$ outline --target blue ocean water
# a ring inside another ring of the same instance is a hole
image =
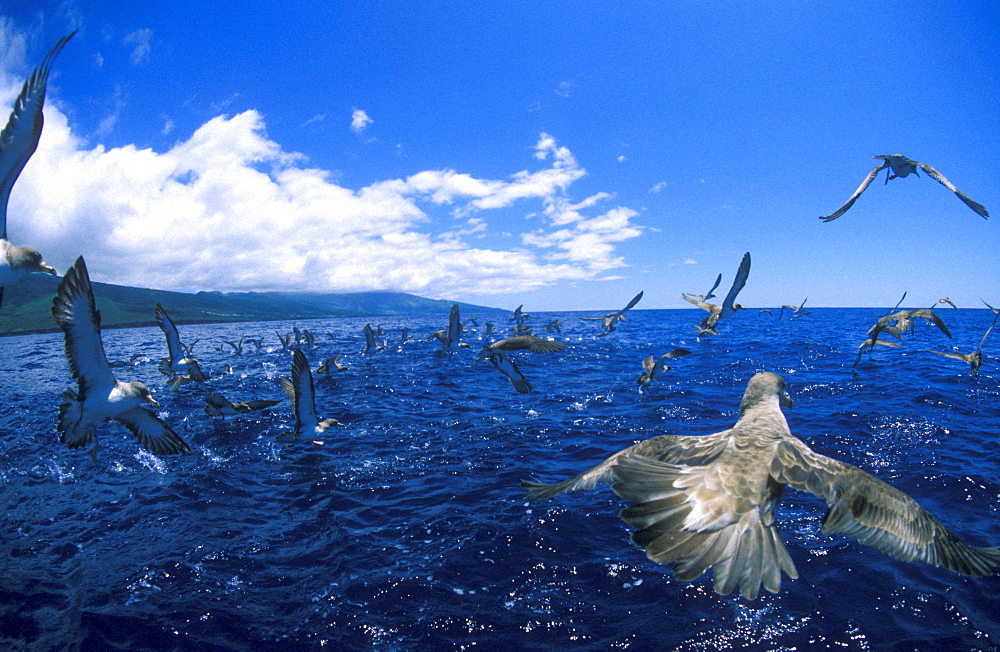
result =
[[[1000,647],[1000,577],[970,578],[926,565],[903,563],[848,539],[819,532],[825,505],[813,495],[787,490],[777,520],[800,577],[753,601],[714,593],[709,573],[692,583],[680,582],[629,542],[629,527],[616,516],[625,503],[606,486],[527,504],[520,479],[561,480],[640,440],[663,434],[709,434],[732,426],[747,379],[764,369],[784,375],[796,407],[786,411],[791,431],[817,451],[859,466],[914,497],[964,540],[976,545],[1000,545],[1000,373],[990,357],[975,378],[966,364],[929,353],[924,349],[973,351],[994,316],[986,310],[939,310],[954,334],[953,341],[922,321],[901,349],[880,348],[852,369],[856,347],[882,310],[814,309],[805,317],[780,319],[748,310],[720,323],[720,336],[696,340],[697,310],[636,311],[607,338],[575,312],[534,315],[533,326],[561,318],[567,350],[554,354],[512,353],[536,391],[522,396],[488,363],[473,364],[484,328],[471,327],[464,337],[474,348],[443,356],[428,334],[446,326],[447,314],[419,318],[180,326],[181,336],[207,371],[234,373],[169,391],[155,364],[165,353],[164,337],[156,327],[104,331],[109,360],[147,353],[134,367],[115,370],[120,379],[145,381],[161,403],[160,414],[193,448],[190,454],[159,459],[140,450],[125,428],[109,422],[100,429],[98,459],[60,446],[55,428],[57,395],[70,384],[59,333],[0,338],[0,489],[6,506],[0,538],[0,647],[7,649],[463,649],[895,649],[995,649]],[[234,400],[284,398],[276,378],[290,372],[291,356],[277,340],[294,325],[314,331],[321,348],[307,352],[314,368],[336,352],[349,371],[315,377],[318,414],[344,422],[315,441],[276,442],[293,423],[288,402],[244,417],[211,418],[203,412],[206,391]],[[641,391],[636,383],[642,359],[679,346],[693,351]],[[387,349],[364,355],[362,327],[368,321],[386,328]],[[215,348],[242,335],[265,338],[266,349],[235,354]],[[417,337],[400,345],[403,325]]]

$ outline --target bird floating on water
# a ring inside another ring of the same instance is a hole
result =
[[[921,169],[931,178],[937,181],[953,192],[968,206],[976,213],[984,218],[988,218],[988,211],[980,204],[974,201],[957,188],[943,175],[930,165],[918,162],[900,154],[878,155],[872,158],[882,159],[883,163],[873,168],[863,182],[849,199],[831,215],[819,217],[824,221],[828,222],[838,218],[849,209],[875,178],[882,169],[887,170],[885,183],[898,177],[905,177],[912,173],[918,177],[917,168]]]
[[[912,498],[857,467],[815,452],[790,432],[780,406],[791,407],[782,376],[765,371],[750,379],[740,405],[740,417],[731,429],[704,436],[663,435],[632,445],[583,473],[558,483],[522,482],[533,502],[571,490],[592,488],[599,482],[611,483],[615,493],[633,504],[619,513],[624,521],[638,530],[630,537],[655,563],[673,563],[673,573],[681,581],[693,581],[712,567],[716,592],[725,596],[737,588],[746,599],[755,599],[762,587],[773,594],[780,590],[782,572],[793,580],[799,575],[775,525],[775,513],[785,485],[815,494],[826,501],[828,508],[820,527],[825,534],[843,534],[906,562],[919,561],[971,576],[993,575],[1000,566],[1000,547],[974,547],[962,541]]]
[[[100,320],[85,262],[81,255],[61,280],[52,307],[52,314],[65,336],[65,352],[71,375],[78,382],[78,391],[67,389],[61,395],[63,402],[59,407],[57,429],[60,433],[60,442],[73,449],[95,442],[90,456],[97,458],[96,427],[106,420],[118,421],[133,433],[141,446],[158,455],[185,453],[191,450],[186,443],[152,412],[140,407],[146,404],[159,407],[148,388],[139,381],[123,382],[116,379],[109,366],[101,337]]]
[[[24,84],[16,100],[7,124],[0,134],[0,304],[2,304],[3,290],[28,273],[39,272],[57,275],[56,270],[44,262],[40,253],[31,247],[14,245],[8,240],[7,227],[7,210],[11,191],[22,170],[36,149],[40,139],[44,122],[43,109],[49,72],[54,59],[76,32],[75,30],[60,39],[49,51]]]

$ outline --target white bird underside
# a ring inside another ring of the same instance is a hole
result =
[[[143,447],[158,455],[189,452],[189,446],[154,414],[140,407],[144,403],[158,405],[141,382],[121,382],[114,377],[108,364],[100,333],[100,321],[84,259],[80,257],[62,280],[53,301],[52,313],[65,336],[65,352],[72,377],[78,381],[78,391],[66,390],[62,395],[57,428],[61,434],[60,441],[71,448],[83,447],[94,439],[96,426],[108,419],[117,421],[129,429]]]
[[[7,210],[11,191],[18,177],[37,147],[44,123],[43,109],[49,70],[55,58],[76,31],[61,38],[49,51],[22,87],[7,123],[0,135],[0,304],[2,304],[3,288],[15,282],[27,273],[38,272],[56,275],[56,270],[44,262],[40,253],[31,247],[14,245],[7,240]]]

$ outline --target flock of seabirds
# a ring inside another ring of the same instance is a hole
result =
[[[907,495],[858,468],[815,452],[791,434],[781,408],[792,405],[781,376],[765,371],[750,378],[740,404],[739,419],[731,429],[703,436],[665,435],[648,439],[618,452],[591,469],[556,484],[522,480],[529,501],[542,500],[570,490],[593,488],[599,482],[610,483],[614,492],[632,504],[619,514],[635,531],[630,538],[654,561],[673,565],[674,576],[691,582],[712,568],[715,591],[724,595],[738,589],[745,598],[754,600],[761,588],[778,593],[783,573],[794,580],[798,574],[775,525],[775,513],[785,486],[813,493],[828,503],[821,530],[846,535],[904,561],[920,561],[971,576],[995,575],[1000,567],[1000,548],[967,545]],[[111,366],[128,366],[129,362],[109,363],[101,340],[100,321],[85,261],[81,255],[60,281],[51,311],[65,338],[65,356],[77,389],[64,390],[56,424],[61,443],[75,449],[96,442],[96,428],[108,419],[122,424],[134,434],[141,446],[158,455],[185,453],[191,448],[147,407],[159,405],[143,382],[117,380]],[[57,275],[34,248],[12,245],[7,238],[6,209],[12,186],[38,144],[43,124],[43,106],[49,67],[75,31],[58,40],[24,84],[0,140],[0,291],[31,271]],[[279,338],[283,349],[292,350],[291,375],[279,379],[291,402],[296,426],[291,438],[310,438],[340,423],[316,415],[311,367],[302,347],[315,348],[313,333],[296,330]],[[520,306],[512,318],[514,335],[486,345],[476,361],[488,360],[523,394],[533,390],[509,354],[513,349],[552,354],[567,345],[532,333]],[[878,346],[900,346],[882,335],[901,339],[917,319],[928,321],[950,338],[951,334],[934,306],[951,301],[945,297],[928,309],[892,310],[874,324],[858,349],[858,358]],[[824,221],[839,218],[884,169],[888,180],[922,171],[952,191],[975,212],[986,219],[989,213],[932,167],[897,154],[884,156],[851,197]],[[181,342],[178,329],[159,303],[153,315],[166,336],[168,356],[159,366],[174,390],[183,382],[203,382],[209,379]],[[749,277],[751,258],[747,252],[721,305],[710,303],[723,275],[705,295],[683,294],[684,298],[709,313],[696,327],[699,337],[717,334],[716,325],[742,308],[735,299]],[[211,415],[239,414],[275,405],[278,401],[247,401],[235,404],[216,394],[207,395],[205,411]],[[429,336],[441,340],[445,352],[465,346],[457,303],[451,310],[448,327]],[[677,348],[658,358],[646,357],[638,384],[651,383],[670,359],[691,353]],[[643,296],[641,292],[622,309],[592,319],[601,321],[600,337],[611,333]],[[997,320],[996,316],[976,350],[968,354],[935,352],[967,362],[974,375],[982,364],[982,346]],[[366,350],[379,349],[382,332],[365,325]],[[334,355],[317,370],[328,374],[346,369]],[[224,343],[240,353],[245,343],[262,347],[261,340],[244,339]],[[793,319],[809,313],[800,306],[785,305]],[[547,331],[559,331],[561,324],[556,319],[544,325]],[[498,331],[487,322],[487,335]]]

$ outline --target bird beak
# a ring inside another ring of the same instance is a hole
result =
[[[40,269],[44,272],[50,274],[54,276],[58,276],[57,270],[53,267],[43,262],[44,263],[40,263]]]
[[[780,405],[788,408],[792,408],[794,404],[793,400],[789,396],[786,391],[782,391],[779,399]]]
[[[159,407],[160,404],[151,396],[147,396],[146,400],[155,407]]]

